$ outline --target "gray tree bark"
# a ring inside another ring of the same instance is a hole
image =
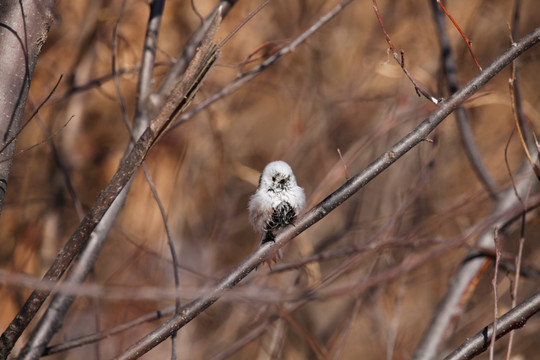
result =
[[[3,206],[14,149],[16,136],[20,128],[31,80],[37,59],[42,46],[45,41],[53,16],[54,0],[37,1],[25,0],[14,1],[10,0],[0,0],[0,146],[1,152],[0,159],[10,159],[0,162],[0,213]]]

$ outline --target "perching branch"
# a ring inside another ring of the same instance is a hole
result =
[[[264,244],[248,256],[236,267],[209,290],[207,294],[196,299],[184,306],[181,313],[168,320],[146,336],[138,341],[117,357],[117,359],[134,359],[141,356],[166,339],[196,317],[215,302],[228,290],[232,288],[248,275],[255,268],[296,236],[323,218],[340,205],[395,162],[415,146],[422,142],[445,118],[468,98],[475,93],[514,59],[534,45],[540,40],[540,27],[538,27],[504,52],[480,73],[448,99],[440,104],[436,110],[413,130],[363,170],[348,181],[298,220],[295,226],[289,226],[276,236],[275,245],[269,242]]]

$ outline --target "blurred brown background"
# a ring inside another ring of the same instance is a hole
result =
[[[304,43],[246,85],[167,134],[151,152],[146,162],[167,212],[182,266],[181,282],[186,291],[209,287],[257,247],[258,237],[249,226],[246,208],[264,165],[279,158],[291,164],[311,208],[421,122],[436,106],[418,95],[390,54],[370,1],[355,1]],[[339,208],[292,242],[285,250],[285,264],[316,252],[372,243],[374,248],[272,275],[264,266],[179,332],[179,356],[185,359],[206,359],[225,354],[233,344],[265,325],[264,329],[229,357],[233,359],[267,359],[272,352],[282,359],[407,359],[412,355],[451,277],[469,247],[463,246],[419,267],[364,291],[352,290],[299,304],[290,300],[307,288],[323,291],[356,283],[400,263],[411,254],[460,235],[488,215],[494,204],[475,176],[463,150],[453,114],[431,135],[432,142],[423,142]],[[18,150],[26,149],[46,138],[43,127],[47,127],[85,212],[114,174],[129,139],[111,73],[112,32],[120,13],[121,1],[58,1],[55,23],[44,46],[31,87],[27,115],[47,96],[62,73],[64,78],[52,98],[18,137]],[[140,299],[123,296],[121,288],[174,288],[170,256],[161,216],[141,171],[88,282],[102,285],[113,297],[78,297],[53,343],[112,327],[175,302],[173,298]],[[0,268],[41,277],[80,220],[48,141],[15,157],[0,223]],[[239,67],[256,49],[285,46],[338,2],[273,0],[229,41],[193,103],[199,103],[261,60]],[[448,96],[442,76],[436,30],[430,1],[380,1],[379,7],[388,32],[398,51],[403,50],[409,72],[439,98]],[[508,86],[509,68],[499,74],[466,103],[475,137],[486,166],[501,188],[511,183],[505,164],[505,147],[514,129]],[[470,39],[479,64],[485,66],[508,47],[513,0],[448,1],[447,8]],[[148,12],[147,1],[128,1],[118,29],[118,62],[121,90],[129,116],[133,118],[137,77]],[[168,0],[160,33],[156,86],[200,22],[189,1]],[[478,284],[444,354],[493,320],[492,265]],[[533,48],[518,59],[525,113],[536,133],[540,133],[540,48]],[[157,325],[155,321],[93,344],[51,357],[60,359],[104,359],[113,357]],[[515,335],[513,359],[532,359],[540,353],[538,316]],[[446,21],[462,86],[478,72],[460,34]],[[1,325],[4,329],[31,291],[23,287],[2,285]],[[531,266],[540,264],[538,216],[531,212],[527,219],[524,261]],[[216,36],[222,40],[260,3],[239,1],[231,10]],[[520,22],[520,37],[540,24],[540,4],[533,0],[524,0]],[[499,271],[500,314],[509,308],[513,274]],[[525,158],[515,133],[508,146],[508,162],[514,172]],[[519,301],[539,288],[539,278],[521,278]],[[504,238],[504,251],[516,254],[519,225],[514,226]],[[147,360],[169,357],[169,340],[146,355]],[[197,10],[206,17],[215,1],[194,0]],[[408,246],[376,246],[392,239],[409,241]],[[496,347],[503,357],[507,343],[504,339]],[[99,84],[80,89],[94,80],[104,78]],[[346,263],[343,273],[334,271]]]

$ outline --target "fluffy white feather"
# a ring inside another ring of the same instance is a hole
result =
[[[274,240],[275,233],[281,228],[291,223],[303,211],[305,204],[305,197],[304,190],[297,185],[296,179],[290,166],[285,161],[275,161],[268,164],[263,171],[260,178],[258,188],[255,194],[250,198],[249,207],[250,221],[255,230],[262,233],[261,243]]]

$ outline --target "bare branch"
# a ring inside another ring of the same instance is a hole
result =
[[[512,330],[521,328],[526,324],[527,320],[540,311],[540,292],[537,292],[499,318],[496,325],[495,338],[499,339]],[[492,323],[484,328],[476,334],[468,339],[454,351],[445,358],[445,360],[462,360],[471,359],[477,355],[485,351],[490,345],[494,327]]]

